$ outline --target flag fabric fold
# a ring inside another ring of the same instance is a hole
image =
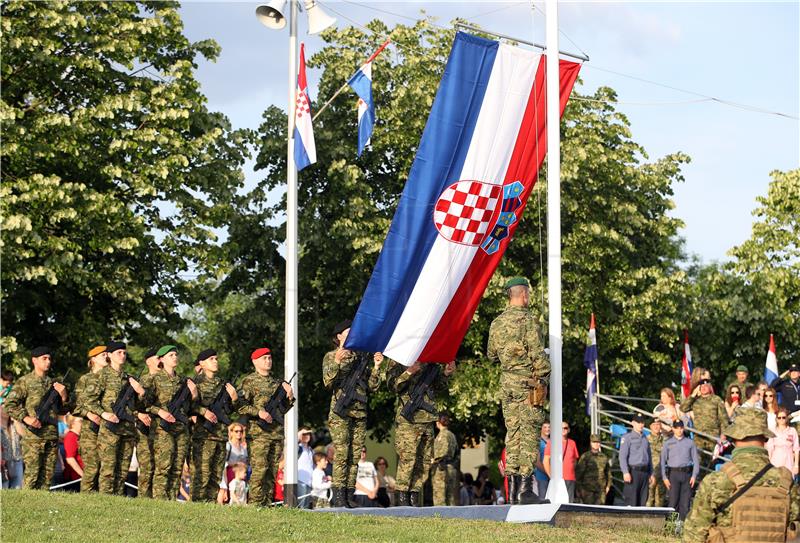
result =
[[[772,334],[770,334],[770,338],[769,347],[764,369],[763,378],[764,382],[770,384],[779,377],[779,373],[774,338]]]
[[[687,398],[691,393],[691,375],[693,370],[693,366],[690,347],[688,337],[688,330],[684,330],[684,347],[681,368],[681,382],[682,398]]]
[[[369,142],[372,134],[376,118],[375,113],[375,105],[372,92],[372,62],[383,50],[391,41],[387,39],[369,58],[349,80],[348,84],[353,90],[359,98],[357,106],[358,112],[358,156],[360,157],[364,149]]]
[[[311,106],[306,76],[304,48],[304,43],[300,47],[299,68],[296,97],[294,131],[293,135],[294,143],[294,159],[297,169],[301,170],[316,162],[316,152],[312,122]]]
[[[588,334],[588,342],[584,356],[584,364],[587,370],[586,383],[586,409],[587,415],[591,415],[591,406],[594,396],[597,392],[597,373],[598,353],[596,337],[595,318],[592,312],[590,326]]]

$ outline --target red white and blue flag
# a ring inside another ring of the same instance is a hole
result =
[[[684,349],[681,366],[681,377],[682,397],[685,398],[689,397],[692,391],[691,388],[691,376],[693,369],[692,357],[688,337],[688,330],[684,330],[685,337],[684,342]]]
[[[361,156],[364,149],[369,142],[372,134],[375,122],[375,105],[372,92],[372,62],[383,50],[391,42],[387,39],[369,58],[353,76],[348,80],[348,85],[352,88],[359,98],[357,106],[358,112],[358,156]]]
[[[594,396],[597,392],[597,374],[598,352],[596,336],[595,317],[592,312],[588,337],[588,344],[585,351],[584,358],[584,364],[587,370],[586,381],[586,409],[587,415],[591,415],[591,404]]]
[[[306,75],[304,49],[304,43],[300,46],[299,69],[296,96],[294,132],[294,160],[298,170],[301,170],[307,166],[316,162],[316,153],[312,122],[312,117]]]
[[[764,382],[770,384],[779,377],[779,373],[774,338],[772,334],[770,334],[770,338],[769,347],[764,370],[763,378]]]
[[[381,352],[403,364],[453,360],[486,287],[516,229],[546,153],[545,60],[543,55],[461,32],[457,34],[407,182],[386,239],[346,341],[347,349]],[[560,67],[560,106],[562,113],[581,65],[561,60]]]

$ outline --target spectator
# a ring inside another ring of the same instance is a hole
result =
[[[232,466],[232,470],[234,474],[234,478],[229,482],[230,505],[234,506],[247,504],[248,485],[246,481],[247,473],[248,469],[246,464],[241,463],[237,463]]]
[[[335,456],[335,444],[332,442],[326,446],[326,455],[328,462],[328,464],[325,470],[326,475],[332,477],[333,471],[333,464]]]
[[[218,503],[225,503],[229,502],[228,481],[233,481],[234,475],[232,467],[236,464],[241,463],[248,467],[248,454],[245,431],[245,427],[240,422],[233,422],[228,427],[228,435],[229,439],[226,448],[225,472],[220,483],[220,490],[218,496]]]
[[[511,498],[509,494],[509,482],[508,478],[505,473],[506,459],[506,448],[504,447],[501,453],[500,459],[497,465],[500,476],[503,478],[503,485],[504,489],[505,503],[512,503]]]
[[[767,441],[766,448],[769,454],[770,461],[773,466],[780,467],[785,467],[791,471],[792,475],[796,478],[798,475],[798,470],[800,459],[800,442],[798,438],[798,433],[796,429],[788,425],[789,413],[785,408],[780,408],[776,417],[777,423],[776,429],[773,430],[774,436]]]
[[[741,408],[759,408],[761,401],[761,396],[758,387],[754,385],[749,385],[745,390],[745,396],[746,400],[742,403]]]
[[[125,480],[123,483],[123,494],[127,497],[134,498],[138,496],[139,474],[140,465],[138,461],[138,451],[134,448],[129,465]]]
[[[314,454],[313,458],[315,462],[315,468],[312,474],[312,509],[330,508],[329,492],[331,487],[331,477],[325,474],[325,469],[328,465],[328,461],[326,455],[318,452]]]
[[[742,389],[738,383],[734,382],[728,386],[725,401],[725,408],[728,416],[732,421],[736,409],[741,405],[742,399]]]
[[[763,409],[763,402],[764,394],[769,387],[769,384],[764,381],[759,381],[757,385],[756,385],[758,389],[759,393],[759,395],[761,399],[757,406],[758,407]]]
[[[386,458],[379,456],[375,461],[374,465],[376,466],[379,487],[377,497],[378,506],[387,507],[392,506],[394,493],[396,486],[396,482],[394,478],[386,473],[387,472],[388,464]]]
[[[544,422],[541,429],[539,444],[539,453],[537,462],[534,473],[537,484],[537,494],[539,499],[541,500],[545,499],[549,482],[549,478],[542,463],[546,447],[549,443],[550,433],[550,422]]]
[[[23,473],[23,461],[21,444],[21,440],[15,425],[6,412],[4,406],[0,405],[0,471],[2,474],[0,477],[3,489],[18,489],[22,487]]]
[[[776,393],[775,389],[768,387],[763,393],[762,407],[767,413],[769,430],[774,431],[777,425],[776,417],[779,410],[779,406],[777,402]]]
[[[190,492],[191,488],[191,483],[190,472],[188,464],[184,461],[181,477],[178,495],[176,500],[186,502],[191,501],[191,496]]]
[[[793,363],[788,370],[788,378],[786,378],[786,373],[773,381],[770,385],[780,397],[780,406],[784,408],[790,413],[800,410],[800,364]]]
[[[671,388],[666,387],[661,389],[660,394],[660,402],[654,410],[654,413],[662,423],[662,431],[666,434],[671,434],[673,423],[677,420],[681,420],[688,423],[688,418],[681,410],[676,400],[675,394]]]
[[[463,473],[461,480],[462,483],[460,489],[460,505],[464,506],[473,505],[474,501],[474,483],[472,475],[469,473]]]
[[[749,380],[749,371],[746,366],[742,365],[738,365],[736,369],[735,375],[729,377],[726,382],[726,387],[730,389],[730,385],[734,384],[739,386],[740,390],[745,390],[749,386],[753,384]]]
[[[313,433],[309,428],[303,426],[298,433],[298,462],[297,466],[298,472],[298,507],[304,509],[310,509],[312,502],[311,490],[312,486],[312,474],[315,468],[314,463],[314,453],[310,443]]]
[[[81,431],[82,423],[82,419],[71,415],[66,415],[66,421],[68,428],[64,438],[64,457],[65,461],[64,472],[64,483],[76,481],[76,483],[63,488],[65,490],[75,492],[80,491],[80,486],[78,482],[83,477],[83,462],[79,453],[79,438]]]
[[[566,485],[570,503],[575,503],[575,493],[576,483],[575,464],[579,457],[575,441],[569,438],[570,426],[565,420],[562,424],[562,464],[563,478]],[[549,478],[551,474],[551,448],[552,440],[545,447],[543,463],[546,472]]]
[[[0,406],[3,404],[6,398],[10,393],[13,387],[14,375],[8,370],[3,370],[0,374]]]
[[[474,503],[478,505],[494,505],[496,502],[496,494],[495,489],[492,483],[489,479],[489,467],[484,465],[478,468],[477,478],[473,484],[474,494]]]
[[[274,486],[273,487],[273,492],[274,502],[281,503],[284,501],[284,488],[285,466],[285,454],[282,453],[276,473]]]
[[[378,490],[378,482],[377,471],[373,463],[366,460],[366,448],[364,447],[361,452],[361,456],[357,469],[356,486],[354,494],[354,499],[359,507],[375,507]]]

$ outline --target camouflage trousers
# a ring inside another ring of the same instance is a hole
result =
[[[431,464],[433,453],[434,423],[409,423],[403,419],[402,421],[397,423],[395,435],[395,446],[398,457],[398,464],[396,478],[396,488],[400,491],[416,491],[421,493]]]
[[[659,474],[655,478],[655,482],[650,484],[649,487],[648,498],[646,504],[647,507],[662,507],[666,506],[667,491],[662,478],[660,476],[660,466],[654,469],[654,473]]]
[[[124,495],[124,486],[134,449],[135,437],[126,435],[117,435],[102,424],[97,437],[97,445],[100,464],[98,489],[100,493]]]
[[[713,461],[712,456],[701,451],[700,449],[713,453],[716,446],[716,441],[699,436],[695,434],[694,439],[697,447],[701,466],[710,469]],[[707,472],[701,471],[697,479],[702,479]]]
[[[154,470],[154,432],[152,429],[149,434],[144,434],[137,430],[137,437],[136,454],[139,465],[138,486],[138,497],[153,498],[152,485]]]
[[[212,502],[216,501],[222,472],[224,468],[226,452],[226,442],[209,438],[205,435],[206,439],[193,439],[192,444],[192,463],[191,470],[192,492],[192,501],[207,501]]]
[[[582,488],[579,490],[580,496],[579,503],[591,505],[604,505],[605,503],[606,495],[604,489],[592,488]]]
[[[545,420],[544,410],[527,404],[528,392],[524,390],[507,390],[502,392],[502,408],[506,429],[505,445],[506,449],[506,475],[521,475],[525,477],[531,475],[538,459],[541,428]]]
[[[333,465],[332,486],[343,488],[355,488],[357,472],[357,466],[360,459],[361,451],[366,441],[366,418],[340,417],[331,411],[328,424],[335,450]]]
[[[80,492],[96,492],[99,488],[99,481],[100,459],[97,443],[98,435],[93,432],[90,428],[91,421],[88,419],[84,419],[79,441],[79,453],[84,465],[83,470],[83,474],[80,485]]]
[[[28,431],[22,441],[22,453],[24,464],[23,489],[48,489],[52,480],[55,468],[58,445],[58,440],[46,440],[37,438]]]
[[[152,496],[157,499],[176,500],[184,463],[187,459],[189,447],[189,433],[184,429],[174,432],[165,431],[157,422],[155,418],[151,427],[155,426],[154,447],[153,451],[154,471],[152,482]]]
[[[431,478],[433,501],[433,506],[454,506],[459,505],[459,479],[458,472],[454,465],[443,465],[441,469],[439,466],[434,466],[431,471]]]
[[[273,499],[276,474],[283,450],[283,441],[282,436],[260,435],[248,435],[248,451],[251,470],[250,489],[248,502],[258,506],[267,506],[271,504]]]

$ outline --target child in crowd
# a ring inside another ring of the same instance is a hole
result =
[[[328,465],[328,460],[325,453],[318,452],[314,454],[315,468],[312,473],[312,509],[326,508],[330,506],[328,495],[331,484],[331,477],[325,474],[325,470]]]
[[[184,462],[181,478],[178,497],[177,496],[178,501],[191,501],[191,483],[190,472],[188,464]]]
[[[233,466],[234,480],[228,483],[230,500],[230,505],[246,505],[247,503],[248,485],[246,481],[247,471],[247,466],[242,463],[238,463]]]

